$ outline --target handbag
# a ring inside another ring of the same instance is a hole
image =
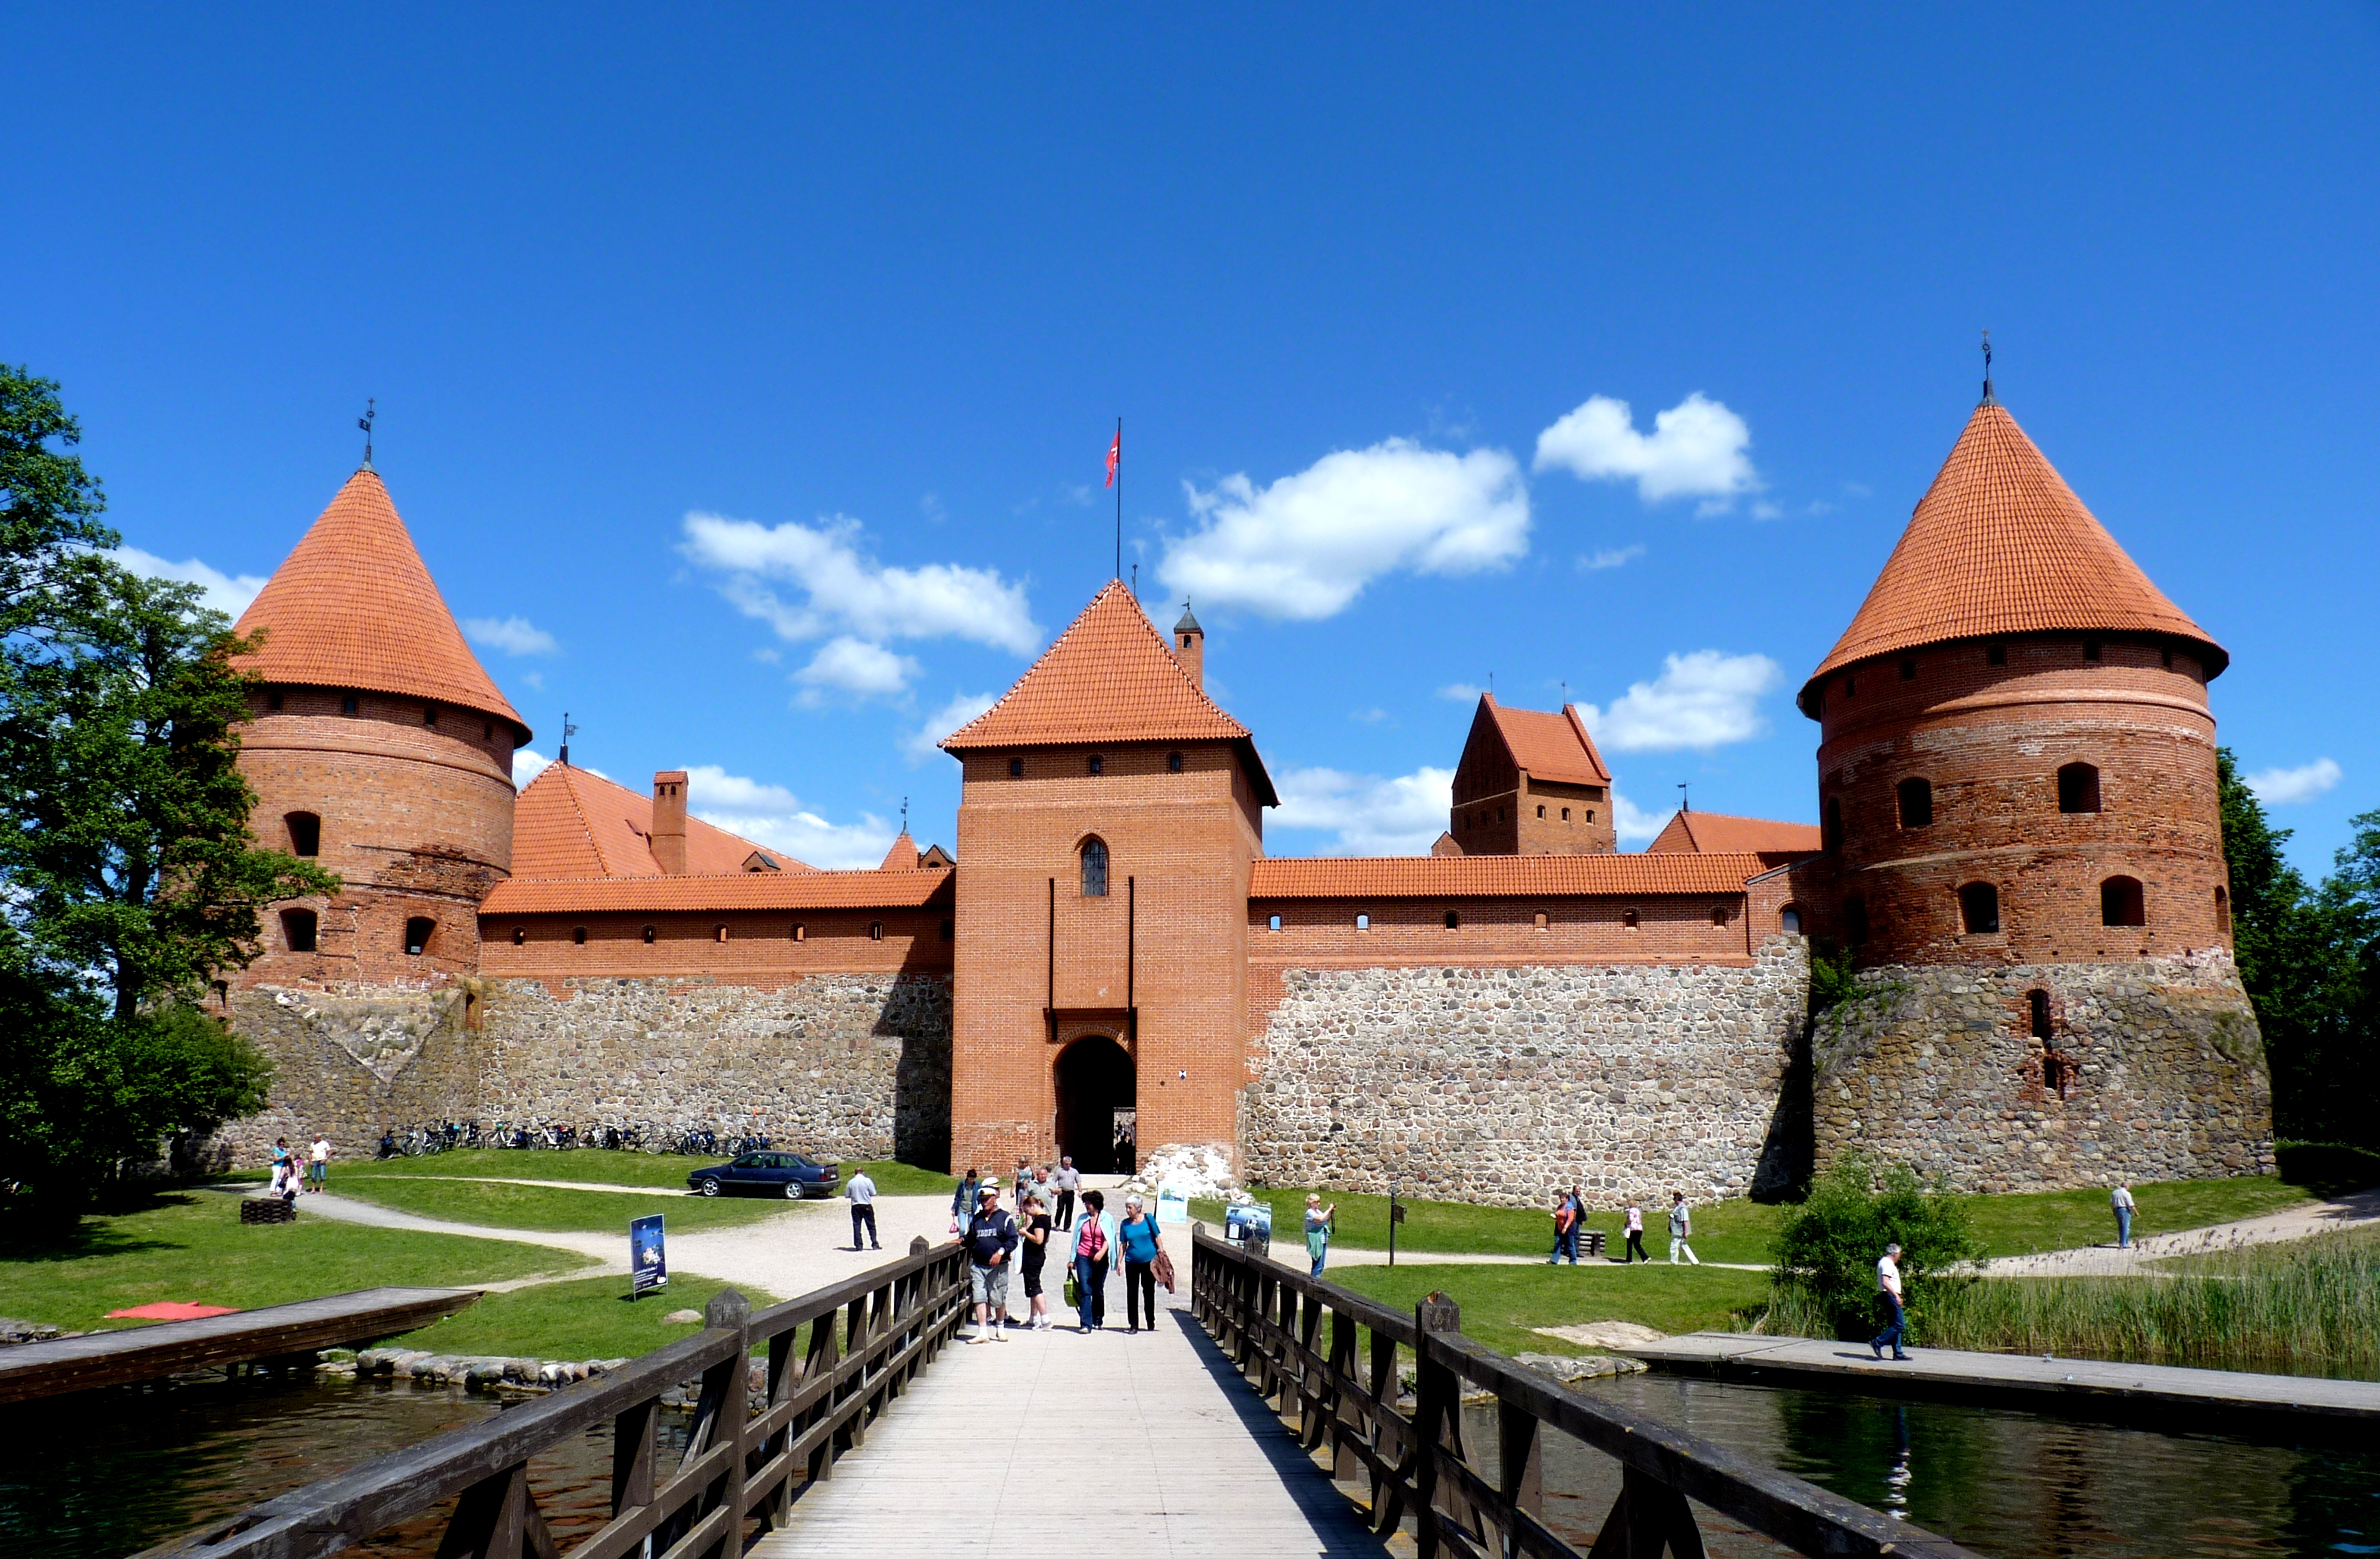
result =
[[[1169,1253],[1160,1245],[1154,1259],[1152,1275],[1159,1285],[1170,1294],[1174,1293],[1176,1277],[1174,1267]]]
[[[1063,1280],[1063,1301],[1070,1307],[1079,1308],[1081,1301],[1080,1283],[1076,1272],[1070,1267]]]

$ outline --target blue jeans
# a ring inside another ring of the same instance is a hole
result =
[[[1326,1243],[1309,1248],[1311,1265],[1310,1275],[1318,1278],[1322,1275],[1326,1265],[1328,1247]]]
[[[2119,1248],[2129,1248],[2131,1244],[2131,1228],[2133,1210],[2129,1208],[2116,1208],[2115,1215],[2119,1228]]]
[[[1871,1342],[1872,1349],[1881,1351],[1888,1342],[1896,1358],[1904,1355],[1905,1313],[1901,1299],[1886,1292],[1878,1297],[1888,1307],[1889,1316],[1887,1325]]]
[[[1578,1263],[1578,1228],[1575,1224],[1568,1228],[1558,1231],[1552,1251],[1548,1264],[1553,1264],[1566,1256],[1573,1265]]]
[[[1105,1314],[1104,1283],[1108,1271],[1108,1259],[1103,1256],[1095,1261],[1087,1256],[1077,1254],[1075,1260],[1075,1271],[1080,1292],[1080,1300],[1076,1308],[1080,1323],[1095,1330],[1103,1326]]]

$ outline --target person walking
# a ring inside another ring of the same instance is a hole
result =
[[[1890,1357],[1895,1360],[1906,1361],[1910,1355],[1904,1350],[1905,1321],[1901,1277],[1897,1262],[1902,1249],[1897,1243],[1888,1243],[1876,1266],[1876,1279],[1881,1309],[1886,1312],[1886,1325],[1871,1342],[1872,1350],[1878,1359],[1885,1358],[1883,1348],[1888,1341],[1894,1349]]]
[[[1050,1183],[1056,1193],[1054,1227],[1062,1231],[1070,1231],[1073,1227],[1075,1205],[1081,1180],[1080,1173],[1075,1168],[1071,1155],[1062,1155],[1059,1166],[1051,1178]]]
[[[1050,1168],[1046,1166],[1035,1166],[1027,1194],[1039,1198],[1045,1211],[1054,1210],[1055,1199],[1055,1190],[1050,1180]]]
[[[1145,1210],[1142,1198],[1137,1193],[1127,1196],[1125,1215],[1117,1227],[1117,1244],[1122,1253],[1126,1292],[1127,1335],[1141,1331],[1141,1317],[1145,1308],[1148,1330],[1155,1331],[1157,1319],[1153,1266],[1163,1248],[1155,1219]]]
[[[1012,1178],[1012,1201],[1021,1213],[1025,1199],[1031,1186],[1033,1176],[1032,1167],[1027,1158],[1020,1155],[1015,1161]]]
[[[1569,1193],[1558,1190],[1554,1208],[1551,1215],[1554,1227],[1554,1244],[1546,1264],[1558,1264],[1566,1254],[1572,1265],[1578,1263],[1577,1236],[1578,1206]]]
[[[1323,1275],[1335,1219],[1335,1204],[1325,1206],[1317,1193],[1309,1193],[1306,1199],[1304,1227],[1306,1249],[1311,1262],[1310,1275],[1318,1278]]]
[[[978,1334],[970,1342],[1005,1341],[1010,1261],[1021,1239],[1014,1218],[999,1206],[1001,1188],[997,1179],[984,1179],[978,1185],[978,1205],[968,1223],[965,1240],[969,1259],[970,1290],[977,1312]]]
[[[1084,1215],[1075,1234],[1073,1257],[1078,1292],[1076,1307],[1079,1330],[1086,1335],[1104,1327],[1104,1284],[1111,1263],[1114,1238],[1104,1215],[1103,1192],[1095,1189],[1083,1192]]]
[[[2118,1229],[2119,1250],[2130,1249],[2131,1245],[2131,1232],[2135,1208],[2132,1194],[2129,1191],[2128,1179],[2119,1179],[2111,1195],[2111,1205]]]
[[[955,1189],[952,1207],[951,1233],[962,1236],[978,1204],[981,1173],[977,1167],[970,1167]]]
[[[327,1167],[333,1150],[324,1134],[318,1130],[313,1138],[310,1151],[308,1169],[309,1191],[321,1192],[326,1189]]]
[[[1671,1205],[1669,1211],[1670,1246],[1670,1264],[1677,1265],[1682,1251],[1688,1264],[1700,1264],[1697,1257],[1687,1242],[1691,1233],[1691,1214],[1682,1191],[1673,1190]]]
[[[852,1251],[862,1250],[861,1237],[864,1225],[868,1249],[880,1250],[873,1204],[878,1189],[863,1166],[855,1172],[845,1185],[846,1197],[849,1202],[852,1227]]]
[[[1024,1203],[1025,1223],[1022,1237],[1024,1242],[1019,1260],[1028,1308],[1027,1327],[1034,1331],[1047,1330],[1050,1324],[1043,1285],[1043,1272],[1047,1255],[1047,1247],[1052,1232],[1052,1221],[1038,1190],[1029,1191]]]
[[[1642,1209],[1638,1202],[1633,1200],[1626,1205],[1624,1225],[1625,1238],[1622,1264],[1629,1264],[1641,1256],[1649,1265],[1650,1259],[1643,1242],[1644,1224]]]

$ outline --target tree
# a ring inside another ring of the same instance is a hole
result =
[[[125,1163],[152,1159],[164,1134],[201,1130],[261,1105],[264,1064],[260,1055],[196,1007],[218,972],[245,965],[259,951],[260,909],[272,900],[337,890],[338,878],[297,857],[256,849],[247,823],[255,798],[236,765],[250,683],[233,659],[250,648],[191,586],[138,577],[102,551],[117,538],[98,522],[100,490],[68,453],[79,433],[48,381],[0,368],[0,1175],[58,1213]]]
[[[1983,1257],[1963,1201],[1940,1187],[1925,1188],[1907,1166],[1890,1164],[1880,1170],[1857,1154],[1844,1154],[1813,1180],[1805,1201],[1789,1215],[1778,1236],[1775,1283],[1792,1289],[1841,1338],[1867,1336],[1876,1326],[1876,1263],[1890,1242],[1902,1246],[1900,1263],[1905,1301],[1915,1313],[1946,1284],[1960,1280],[1956,1270]]]

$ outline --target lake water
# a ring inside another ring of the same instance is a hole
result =
[[[1588,1384],[1589,1390],[1995,1556],[2380,1554],[2380,1447],[2291,1446],[2211,1435],[2173,1435],[2002,1410],[1883,1400],[1644,1374]],[[499,1411],[492,1398],[407,1384],[250,1377],[63,1398],[0,1410],[0,1552],[16,1559],[128,1554],[276,1494]],[[611,1444],[606,1424],[532,1463],[531,1477],[548,1520],[565,1542],[607,1519]],[[1584,1549],[1619,1491],[1616,1463],[1560,1436],[1548,1436],[1545,1463],[1548,1520]],[[392,1558],[432,1554],[444,1515],[433,1512],[354,1552]],[[1712,1512],[1699,1511],[1711,1553],[1724,1556],[1778,1552]],[[1493,1411],[1465,1411],[1466,1443],[1479,1464],[1494,1466]],[[661,1415],[665,1446],[682,1449],[686,1415]]]

